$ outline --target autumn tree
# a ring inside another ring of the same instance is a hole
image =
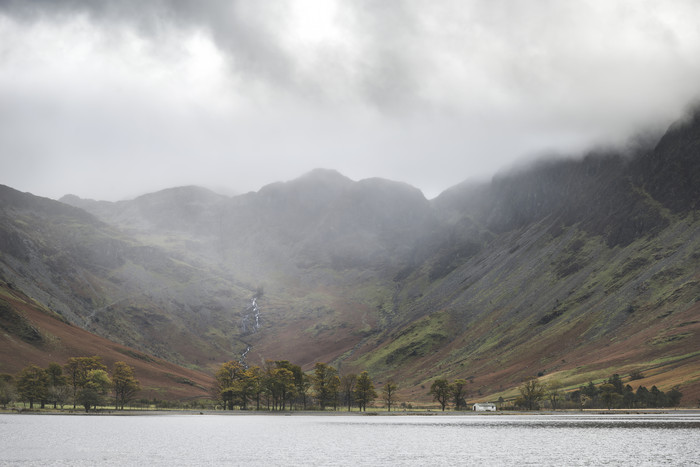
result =
[[[382,398],[386,404],[388,411],[391,411],[391,407],[396,401],[396,393],[398,386],[393,380],[389,380],[382,388]]]
[[[455,406],[455,410],[459,410],[466,405],[465,399],[466,395],[466,389],[467,381],[463,379],[456,379],[450,386],[451,397]]]
[[[290,395],[294,393],[295,388],[293,372],[286,368],[272,368],[268,374],[267,383],[267,388],[271,397],[273,410],[286,410],[286,404]]]
[[[87,372],[84,382],[77,394],[77,399],[79,404],[84,407],[87,413],[92,408],[96,408],[104,403],[104,398],[111,389],[112,382],[107,372],[102,369],[92,369]]]
[[[534,410],[538,408],[538,402],[545,396],[545,387],[536,379],[532,379],[527,381],[518,388],[523,402],[527,410]]]
[[[106,371],[107,367],[102,362],[101,357],[97,356],[90,357],[70,357],[64,368],[68,385],[72,387],[73,397],[73,408],[76,409],[77,395],[80,389],[84,387],[87,381],[88,372],[92,370],[102,370]]]
[[[436,379],[432,384],[430,389],[429,394],[433,396],[433,400],[438,402],[440,405],[443,412],[450,397],[450,385],[447,379]]]
[[[252,366],[247,371],[248,375],[251,398],[255,401],[256,410],[260,410],[261,398],[265,390],[265,387],[263,371],[259,366]]]
[[[21,370],[16,379],[16,388],[19,396],[22,401],[29,402],[30,406],[32,410],[34,402],[41,402],[43,409],[44,402],[47,398],[48,394],[48,377],[45,371],[36,365],[29,365]]]
[[[304,373],[299,365],[293,364],[286,360],[275,361],[276,368],[288,370],[292,375],[292,379],[285,382],[286,386],[283,399],[283,411],[288,401],[291,409],[294,402],[298,396],[302,396],[302,392],[304,391]]]
[[[233,410],[234,405],[238,404],[240,407],[245,408],[247,404],[247,398],[252,392],[252,388],[249,379],[250,373],[246,373],[246,370],[240,362],[234,361],[229,361],[224,363],[216,373],[213,391],[213,395],[223,402],[223,409]]]
[[[115,399],[115,409],[120,410],[118,409],[124,410],[124,405],[133,399],[136,394],[140,389],[140,385],[138,380],[135,377],[133,368],[124,362],[119,361],[114,363],[112,374],[112,382]]]
[[[354,402],[354,392],[357,381],[357,375],[353,373],[350,373],[343,376],[340,380],[340,394],[343,405],[347,406],[349,412]]]
[[[377,396],[374,386],[369,375],[365,370],[358,376],[354,394],[356,402],[361,411],[366,411],[366,406],[372,402]]]

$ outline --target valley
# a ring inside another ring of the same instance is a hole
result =
[[[333,170],[318,169],[292,181],[275,183],[247,194],[227,198],[200,187],[178,187],[119,202],[87,200],[73,195],[54,201],[0,186],[0,280],[4,324],[21,315],[30,327],[3,324],[0,372],[14,372],[27,363],[44,364],[75,352],[127,358],[163,397],[180,398],[206,394],[213,373],[224,361],[242,359],[255,366],[270,360],[289,360],[309,371],[317,361],[331,363],[342,372],[367,370],[379,386],[391,378],[399,383],[399,398],[406,401],[428,401],[430,382],[439,377],[468,380],[468,401],[513,397],[522,382],[536,376],[545,381],[560,380],[567,389],[640,370],[646,376],[633,383],[664,389],[679,385],[687,406],[696,405],[700,392],[700,113],[671,127],[656,145],[636,149],[632,154],[598,150],[578,159],[551,159],[527,168],[502,173],[488,183],[456,185],[431,201],[410,185],[382,179],[352,180]],[[166,373],[191,382],[168,389]],[[31,326],[40,329],[41,341],[32,340]],[[71,347],[75,340],[89,347]]]

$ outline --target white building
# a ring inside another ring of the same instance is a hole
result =
[[[473,406],[473,410],[476,411],[497,411],[496,405],[492,403],[475,403]]]

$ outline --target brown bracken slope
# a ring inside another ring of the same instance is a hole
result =
[[[206,396],[212,383],[211,376],[198,371],[191,370],[165,361],[116,343],[69,324],[8,284],[0,282],[0,373],[15,374],[30,363],[45,367],[52,361],[64,365],[70,357],[99,355],[110,371],[115,361],[124,361],[135,369],[135,374],[142,388],[137,398],[180,400]]]

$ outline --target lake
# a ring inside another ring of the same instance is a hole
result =
[[[334,466],[459,465],[700,465],[700,413],[679,413],[665,414],[530,414],[365,416],[361,415],[321,415],[175,414],[133,416],[0,414],[0,465],[305,465]]]

